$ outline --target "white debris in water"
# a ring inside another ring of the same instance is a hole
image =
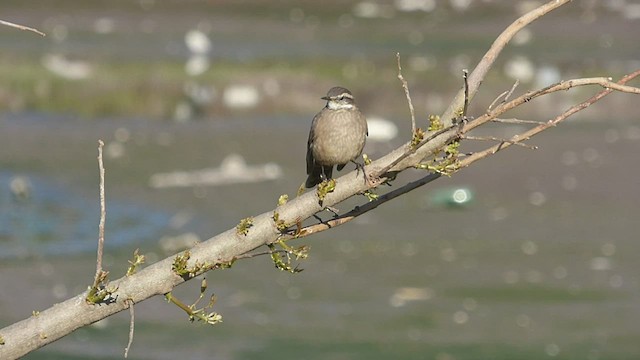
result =
[[[187,47],[191,53],[196,54],[206,54],[210,52],[212,48],[212,44],[208,36],[203,32],[199,30],[193,29],[186,33],[184,41]]]
[[[623,16],[627,19],[632,20],[636,20],[640,19],[640,4],[626,4],[623,11]]]
[[[48,54],[43,57],[42,62],[43,66],[52,73],[69,80],[80,80],[85,79],[91,76],[93,72],[93,68],[88,62],[82,61],[72,61],[61,55],[57,54]]]
[[[9,188],[14,198],[23,200],[28,199],[31,195],[32,187],[31,182],[27,176],[14,176],[9,183]]]
[[[390,5],[382,4],[370,1],[363,1],[358,3],[354,6],[353,11],[354,16],[364,18],[392,18],[394,15],[394,9]]]
[[[453,9],[460,12],[465,11],[468,9],[472,2],[472,0],[450,0],[450,3]]]
[[[237,154],[231,154],[224,159],[218,168],[209,168],[192,171],[178,171],[167,173],[160,173],[152,175],[150,179],[150,186],[154,188],[183,187],[190,187],[208,185],[213,186],[242,183],[250,183],[274,180],[282,177],[283,172],[280,166],[274,163],[268,163],[261,165],[247,165],[243,157]]]
[[[417,301],[424,301],[432,299],[434,295],[434,291],[429,288],[403,287],[395,290],[394,294],[390,297],[389,302],[392,307],[400,307],[405,306],[408,302]]]
[[[430,12],[435,10],[437,4],[435,0],[395,0],[395,6],[397,10],[405,12],[412,12],[417,11]]]
[[[381,142],[386,142],[395,138],[398,133],[398,129],[396,125],[392,122],[386,119],[378,117],[367,117],[368,129],[368,141]]]
[[[210,67],[210,61],[206,55],[199,54],[195,54],[190,57],[185,64],[185,72],[190,76],[197,76],[202,74],[206,72]]]
[[[261,98],[260,94],[255,86],[251,85],[232,85],[224,90],[223,95],[223,101],[226,106],[232,108],[250,108],[254,107],[259,103]]]
[[[523,56],[516,56],[506,62],[504,67],[504,71],[507,76],[515,80],[519,80],[521,82],[530,82],[534,77],[536,71],[534,66],[532,62],[527,58]]]

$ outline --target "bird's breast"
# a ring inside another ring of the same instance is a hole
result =
[[[312,146],[313,155],[316,162],[322,165],[329,165],[344,164],[357,158],[363,150],[366,138],[367,127],[365,118],[357,109],[353,110],[337,110],[323,109],[316,121]]]

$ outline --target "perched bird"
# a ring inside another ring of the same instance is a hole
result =
[[[332,178],[333,166],[337,164],[337,170],[341,171],[348,162],[355,162],[356,158],[360,156],[364,147],[368,130],[366,119],[356,106],[352,92],[342,87],[333,87],[328,92],[326,96],[321,98],[327,101],[326,106],[313,118],[308,140],[306,160],[308,177],[305,183],[305,187],[310,188],[325,180]]]

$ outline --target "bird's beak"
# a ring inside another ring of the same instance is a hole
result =
[[[327,100],[330,100],[330,98],[326,96],[322,97],[321,98],[321,99],[329,101]]]

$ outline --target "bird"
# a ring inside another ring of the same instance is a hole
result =
[[[360,111],[356,105],[353,95],[347,88],[337,86],[330,89],[322,99],[327,101],[325,106],[312,120],[307,144],[306,163],[308,176],[305,183],[305,188],[310,188],[332,178],[333,167],[337,165],[337,171],[342,170],[348,162],[354,162],[359,169],[363,166],[354,161],[361,155],[365,145],[368,129],[366,118]]]

